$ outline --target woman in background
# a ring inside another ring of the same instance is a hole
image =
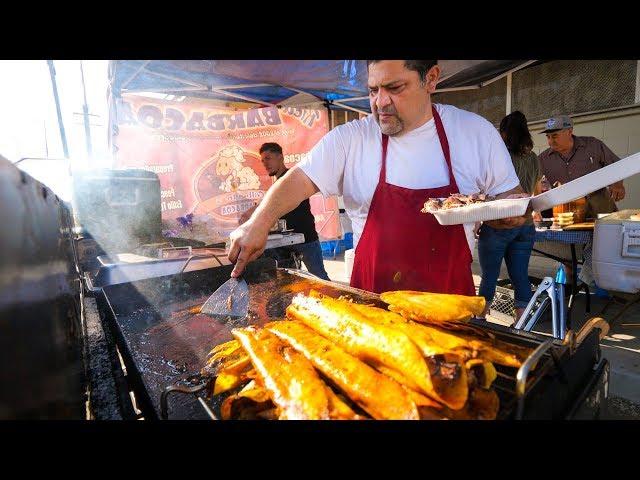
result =
[[[514,228],[494,228],[489,221],[481,225],[479,232],[478,248],[479,262],[483,273],[478,295],[485,296],[486,302],[485,316],[493,300],[503,257],[515,292],[516,321],[521,316],[532,296],[531,286],[528,276],[528,267],[535,236],[535,228],[532,217],[524,225]],[[537,156],[533,151],[533,143],[525,115],[518,110],[501,119],[499,130],[510,154],[517,175],[524,191],[532,195],[540,178],[540,169]]]

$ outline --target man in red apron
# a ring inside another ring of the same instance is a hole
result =
[[[447,138],[436,110],[432,108],[433,116],[449,171],[450,183],[446,186],[428,189],[409,189],[386,183],[386,164],[388,137],[382,133],[382,166],[378,183],[369,210],[364,229],[356,250],[350,286],[379,293],[394,290],[417,290],[441,293],[455,293],[465,295],[476,295],[471,272],[472,257],[462,225],[441,226],[433,216],[419,213],[426,198],[442,198],[459,192],[452,170]],[[397,235],[387,234],[390,232],[403,232]]]
[[[232,233],[229,259],[236,264],[232,276],[239,276],[247,262],[257,258],[264,249],[269,228],[279,216],[294,208],[301,201],[319,191],[326,195],[342,195],[354,228],[354,239],[358,238],[351,281],[351,286],[378,293],[391,290],[413,290],[476,295],[471,273],[472,257],[468,238],[462,225],[441,226],[433,215],[419,212],[427,198],[446,197],[461,191],[466,194],[482,191],[500,198],[522,192],[506,148],[496,129],[481,117],[450,106],[432,106],[430,95],[435,89],[440,71],[436,61],[388,61],[372,61],[368,65],[368,83],[372,115],[362,120],[350,122],[331,131],[314,148],[305,161],[289,171],[267,195],[249,221]],[[524,217],[491,222],[493,226],[506,228],[524,223]],[[451,138],[455,143],[456,156],[452,157]],[[446,131],[442,113],[452,131]]]

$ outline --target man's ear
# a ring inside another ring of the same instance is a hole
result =
[[[426,74],[426,85],[428,93],[432,94],[436,89],[439,79],[441,71],[439,66],[435,64]]]

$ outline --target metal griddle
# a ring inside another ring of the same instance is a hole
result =
[[[161,397],[166,390],[193,394],[164,394],[165,414],[172,419],[209,419],[218,408],[217,399],[210,401],[205,399],[204,379],[198,374],[206,362],[208,353],[214,346],[232,339],[231,329],[238,326],[261,325],[284,317],[286,308],[297,293],[307,293],[312,289],[333,297],[347,295],[355,301],[387,308],[377,295],[334,282],[323,281],[303,271],[277,268],[273,260],[264,258],[249,265],[245,273],[250,295],[249,315],[243,319],[216,319],[197,312],[210,294],[229,278],[232,265],[104,287],[98,300],[113,332],[140,409],[145,418],[163,418]],[[533,352],[523,370],[525,376],[518,381],[516,369],[496,365],[499,374],[494,386],[501,403],[499,418],[542,418],[562,416],[574,406],[596,369],[603,369],[598,341],[598,330],[591,331],[576,351],[569,345],[544,335],[478,322],[477,327],[503,341],[531,348]]]
[[[138,405],[146,418],[160,418],[160,396],[166,387],[173,384],[189,386],[198,381],[197,374],[205,364],[207,355],[214,346],[232,339],[231,328],[249,325],[261,325],[284,317],[286,308],[295,294],[301,291],[307,292],[312,288],[327,294],[335,294],[337,284],[324,281],[304,272],[277,268],[275,260],[264,258],[249,264],[244,275],[249,286],[250,302],[248,316],[244,319],[227,321],[196,312],[211,294],[230,277],[232,265],[104,287],[97,297],[101,310],[106,313],[107,322],[114,335],[134,391]],[[171,419],[207,418],[196,398],[177,395],[170,399]],[[384,305],[374,294],[341,286],[342,291],[361,301]]]

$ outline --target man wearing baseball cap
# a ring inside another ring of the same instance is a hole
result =
[[[539,157],[541,172],[553,187],[557,182],[563,184],[611,164],[619,159],[603,142],[594,137],[586,136],[582,137],[573,135],[573,123],[570,117],[566,115],[559,115],[550,117],[541,133],[546,134],[548,142],[550,148],[541,153]],[[597,214],[618,211],[615,202],[624,199],[625,193],[623,182],[619,181],[605,188],[587,195],[587,217],[597,218]]]

